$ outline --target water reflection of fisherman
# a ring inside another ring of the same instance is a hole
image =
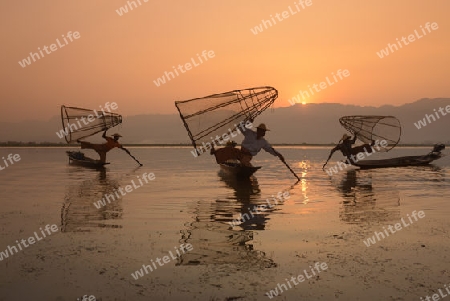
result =
[[[89,142],[77,140],[77,142],[81,143],[81,149],[92,149],[98,153],[100,157],[100,161],[103,163],[106,163],[106,153],[110,151],[112,149],[116,147],[121,148],[123,148],[121,144],[118,141],[120,137],[122,137],[120,134],[116,133],[111,137],[106,136],[106,130],[105,130],[102,136],[107,142],[103,144],[94,144]]]
[[[67,185],[63,203],[61,209],[61,232],[86,231],[92,227],[122,228],[118,221],[121,219],[123,210],[121,201],[122,197],[118,198],[113,202],[109,202],[99,208],[95,204],[106,195],[115,193],[120,187],[120,183],[109,175],[105,169],[101,169],[96,177],[79,182],[77,181],[72,181]]]
[[[339,217],[344,222],[354,224],[368,224],[375,222],[398,220],[400,217],[400,197],[398,191],[389,186],[388,188],[381,186],[372,184],[372,177],[370,172],[361,174],[355,170],[349,170],[343,174],[342,180],[337,187],[343,199],[342,204],[339,210]]]
[[[205,201],[197,201],[191,212],[191,221],[184,224],[187,228],[180,231],[182,235],[180,242],[189,243],[195,246],[193,251],[180,256],[179,265],[210,265],[222,268],[223,266],[232,273],[236,272],[235,266],[239,266],[239,269],[259,271],[264,268],[270,268],[278,266],[269,255],[253,246],[253,240],[254,230],[264,230],[268,219],[267,214],[258,213],[253,219],[239,225],[239,229],[233,229],[230,225],[235,214],[244,214],[260,203],[259,196],[260,190],[256,179],[240,181],[233,177],[223,177],[224,182],[235,190],[234,194],[215,202]],[[206,281],[212,281],[208,275]]]

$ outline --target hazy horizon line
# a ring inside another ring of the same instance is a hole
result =
[[[368,105],[353,104],[349,104],[334,102],[309,102],[305,104],[299,103],[292,105],[287,102],[289,104],[286,106],[280,106],[272,109],[288,108],[295,106],[321,105],[327,104],[334,105],[352,106],[356,107],[371,108],[380,108],[385,106],[398,107],[402,106],[416,103],[420,101],[429,100],[441,100],[450,99],[450,95],[449,97],[422,98],[421,98],[411,102],[407,102],[402,104],[397,105],[389,104],[383,104],[378,106]],[[24,119],[17,121],[4,121],[0,123],[11,123],[30,122],[49,121],[55,118],[60,118],[60,115],[56,114],[51,117],[43,119]],[[124,117],[128,117],[148,115],[178,115],[178,113],[175,109],[173,113],[151,113],[153,112],[144,113],[130,114],[128,115],[117,113]],[[280,101],[279,99],[276,100]]]
[[[30,141],[26,142],[16,141],[12,141],[17,143],[7,144],[7,142],[0,142],[0,148],[21,147],[67,147],[69,148],[80,147],[80,145],[76,144],[52,143],[48,142],[38,142]],[[192,144],[184,143],[156,143],[152,144],[144,143],[130,143],[128,144],[123,144],[129,147],[157,146],[155,147],[162,146],[189,147],[193,148]],[[272,143],[271,146],[334,146],[339,143]],[[414,146],[421,147],[428,147],[433,146],[437,143],[400,143],[395,146],[397,147],[401,146],[406,147]]]

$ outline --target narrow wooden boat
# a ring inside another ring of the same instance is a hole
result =
[[[70,164],[87,167],[92,168],[104,168],[105,164],[106,165],[110,163],[104,163],[99,160],[96,160],[85,156],[83,152],[77,151],[66,151],[67,154],[69,158],[69,164]]]
[[[441,152],[441,150],[445,149],[445,145],[441,144],[437,144],[430,153],[420,156],[406,156],[394,158],[378,160],[363,160],[355,162],[352,162],[352,165],[358,166],[362,169],[385,168],[392,167],[419,166],[426,165],[444,156]]]
[[[248,178],[252,176],[255,172],[261,168],[260,166],[258,167],[253,167],[245,166],[239,163],[225,162],[220,164],[219,164],[223,173],[227,175],[234,176],[238,178]]]

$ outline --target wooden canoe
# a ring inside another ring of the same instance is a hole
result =
[[[252,176],[255,172],[261,168],[260,166],[258,167],[253,167],[245,166],[239,163],[235,163],[226,162],[219,164],[223,173],[227,175],[234,176],[238,178],[248,178]]]
[[[91,168],[104,168],[105,164],[106,165],[110,163],[104,163],[99,160],[96,160],[85,156],[83,152],[77,151],[66,151],[67,154],[69,158],[69,164],[70,164]]]
[[[387,159],[375,160],[363,160],[355,162],[351,162],[353,166],[357,166],[363,169],[383,168],[396,167],[417,166],[426,165],[444,156],[441,152],[446,146],[442,145],[435,145],[434,149],[429,153],[425,155],[419,156],[406,156]]]

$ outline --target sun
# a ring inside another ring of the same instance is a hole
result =
[[[302,105],[306,105],[307,104],[305,100],[304,102],[303,100]]]

